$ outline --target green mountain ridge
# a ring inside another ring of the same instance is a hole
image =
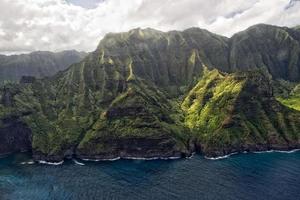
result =
[[[79,62],[87,55],[85,52],[78,52],[74,50],[70,50],[68,51],[64,51],[55,53],[46,51],[38,51],[27,54],[15,55],[5,56],[7,55],[0,55],[0,84],[7,82],[17,82],[23,79],[21,77],[33,77],[40,78],[52,76],[58,72],[64,70],[72,64]]]
[[[299,42],[300,33],[292,29],[260,24],[236,34],[231,38],[220,36],[198,28],[191,28],[181,32],[177,31],[163,32],[152,29],[135,29],[126,33],[108,34],[101,41],[96,50],[79,63],[74,65],[52,77],[22,84],[6,84],[0,92],[1,97],[0,112],[0,137],[4,137],[1,145],[5,147],[0,153],[6,153],[27,149],[32,150],[34,160],[60,161],[65,158],[76,157],[86,159],[111,159],[117,157],[126,158],[130,157],[163,158],[188,156],[196,150],[208,156],[219,156],[235,152],[275,149],[286,150],[300,147],[300,112],[285,102],[291,97],[292,91],[299,93],[295,86],[300,80]],[[23,142],[17,135],[23,135],[24,145],[15,145]],[[294,86],[285,87],[284,81]],[[7,136],[7,130],[14,134]],[[18,129],[13,128],[19,123]]]

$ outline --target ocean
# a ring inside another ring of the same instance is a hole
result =
[[[233,155],[225,159],[213,160],[206,159],[200,155],[195,155],[189,159],[144,161],[140,160],[126,160],[91,162],[72,160],[65,161],[62,165],[56,166],[32,163],[28,154],[16,154],[0,159],[0,200],[90,200],[96,199],[155,200],[170,200],[174,199],[183,200],[201,199],[226,200],[300,200],[300,151],[292,153],[281,153],[277,152],[267,153],[252,153]]]

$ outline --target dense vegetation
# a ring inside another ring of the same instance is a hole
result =
[[[292,88],[289,90],[288,91],[288,95],[282,96],[284,95],[279,95],[277,98],[280,102],[288,107],[289,107],[296,110],[300,111],[300,84],[296,85],[294,85],[294,87],[292,83]]]
[[[29,129],[29,137],[34,158],[59,161],[66,157],[76,156],[81,158],[110,159],[116,157],[171,157],[186,156],[197,150],[209,156],[217,156],[235,152],[274,149],[286,149],[300,148],[300,113],[297,109],[298,103],[295,99],[299,98],[297,84],[300,80],[300,32],[295,29],[284,28],[266,25],[256,25],[229,38],[223,37],[198,28],[188,29],[182,32],[174,31],[165,33],[151,29],[135,29],[126,33],[108,34],[100,43],[97,49],[81,62],[50,78],[28,81],[22,84],[6,84],[0,91],[1,98],[0,111],[0,134],[9,127],[14,134],[1,145],[13,144],[21,133]],[[15,123],[22,123],[22,127],[17,130],[13,128]],[[21,150],[17,146],[14,150]]]

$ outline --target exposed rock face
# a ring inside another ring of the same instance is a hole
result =
[[[235,34],[230,40],[230,70],[233,72],[237,70],[247,70],[255,68],[261,68],[267,71],[275,78],[279,78],[292,81],[300,81],[300,33],[292,29],[269,26],[261,24],[251,27],[245,31]]]
[[[95,151],[91,147],[90,151],[79,149],[76,153],[77,157],[83,159],[98,159],[102,160],[118,158],[159,158],[180,157],[190,155],[190,153],[184,154],[180,149],[176,149],[176,141],[172,140],[168,141],[170,138],[159,138],[155,139],[151,138],[124,138],[120,139],[108,138],[99,138],[99,141],[96,143],[91,143],[91,145],[99,146],[99,142],[103,144],[102,151]]]
[[[38,78],[46,77],[51,76],[55,74],[60,71],[67,69],[71,64],[79,62],[84,58],[87,54],[83,52],[71,51],[64,51],[59,53],[45,52],[35,52],[28,54],[16,55],[8,56],[0,55],[0,84],[11,81],[14,82],[18,82],[22,76],[30,76]]]
[[[27,125],[22,119],[23,116],[30,115],[30,112],[15,112],[11,110],[7,112],[2,112],[0,114],[0,155],[16,152],[25,151],[31,151],[31,137],[32,133],[30,128]],[[14,98],[16,94],[20,92],[19,87],[13,88],[7,86],[2,89],[0,97],[1,108],[10,108],[16,106],[14,102],[15,102]],[[5,109],[0,109],[2,111]]]
[[[257,25],[230,38],[219,36],[202,29],[194,28],[181,32],[173,31],[165,33],[151,29],[135,29],[126,33],[108,34],[100,43],[96,51],[90,54],[82,61],[51,78],[26,82],[26,84],[13,85],[0,90],[1,99],[0,110],[1,117],[16,116],[32,131],[32,147],[33,157],[38,160],[59,161],[65,158],[76,156],[80,158],[109,159],[116,157],[162,157],[187,156],[196,149],[211,157],[245,150],[286,149],[299,147],[300,112],[285,106],[284,101],[279,102],[274,96],[273,90],[278,78],[288,81],[299,81],[299,34],[297,30],[265,25]]]
[[[13,117],[2,119],[1,118],[0,136],[1,140],[0,141],[0,155],[17,152],[24,151],[30,151],[31,149],[31,131],[25,123],[21,121],[16,117],[11,116]]]

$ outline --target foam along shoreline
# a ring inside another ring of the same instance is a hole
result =
[[[104,161],[114,161],[122,159],[127,160],[144,160],[148,161],[153,160],[173,160],[183,158],[178,156],[179,157],[153,157],[149,158],[141,157],[119,157],[108,159],[82,159],[80,160],[87,161],[97,162]]]
[[[93,162],[110,161],[114,161],[122,159],[127,160],[143,160],[147,161],[156,160],[172,160],[179,159],[183,158],[179,156],[177,157],[173,156],[175,157],[153,157],[149,158],[141,157],[117,157],[109,159],[83,159],[85,158],[80,159],[80,160],[88,162]],[[205,159],[212,160],[218,160],[225,159],[233,155],[235,155],[241,153],[255,153],[259,154],[264,153],[294,153],[300,151],[300,149],[294,149],[292,150],[285,151],[281,150],[276,150],[258,151],[250,152],[246,151],[242,152],[234,152],[223,156],[213,157],[204,156]],[[57,166],[57,165],[61,165],[65,162],[64,161],[56,162],[49,162],[41,160],[36,162],[40,164],[52,165]],[[75,159],[72,159],[75,164],[79,165],[84,166],[85,164]],[[23,162],[20,164],[25,165],[27,165],[25,164],[31,165],[35,163],[34,161],[29,161],[27,162]],[[197,153],[193,152],[190,157],[186,157],[186,159],[190,159]]]
[[[41,164],[52,165],[56,166],[61,165],[65,162],[64,161],[56,162],[46,162],[48,161],[39,160],[38,163]]]
[[[178,156],[178,157],[173,156],[175,157],[154,157],[150,158],[136,157],[125,157],[121,159],[134,160],[173,160],[183,158]]]
[[[285,151],[281,150],[274,150],[260,151],[256,151],[252,153],[275,153],[273,152],[278,153],[293,153],[299,151],[300,151],[300,149],[292,149],[294,150],[289,150]]]
[[[259,151],[255,151],[251,152],[245,151],[241,153],[254,153],[258,154],[267,153],[294,153],[298,151],[300,151],[300,149],[294,149],[292,150],[285,151],[281,150],[275,150]],[[204,156],[205,159],[214,160],[218,160],[227,158],[233,155],[239,154],[241,152],[234,152],[223,156],[215,157],[210,157]]]
[[[21,162],[21,165],[32,165],[36,163],[33,161],[28,161],[26,162]]]
[[[219,160],[227,158],[233,155],[235,155],[239,153],[237,152],[233,152],[235,153],[231,153],[223,156],[214,157],[210,157],[204,156],[205,159],[214,160]]]
[[[73,159],[71,160],[77,165],[84,166],[85,164],[81,162],[77,161],[79,160]]]
[[[193,152],[190,156],[186,157],[186,159],[190,159],[193,158],[196,153],[197,152]]]
[[[89,162],[93,162],[108,161],[115,161],[121,159],[120,157],[115,157],[117,158],[105,159],[93,159],[81,158],[80,160],[86,161]]]

